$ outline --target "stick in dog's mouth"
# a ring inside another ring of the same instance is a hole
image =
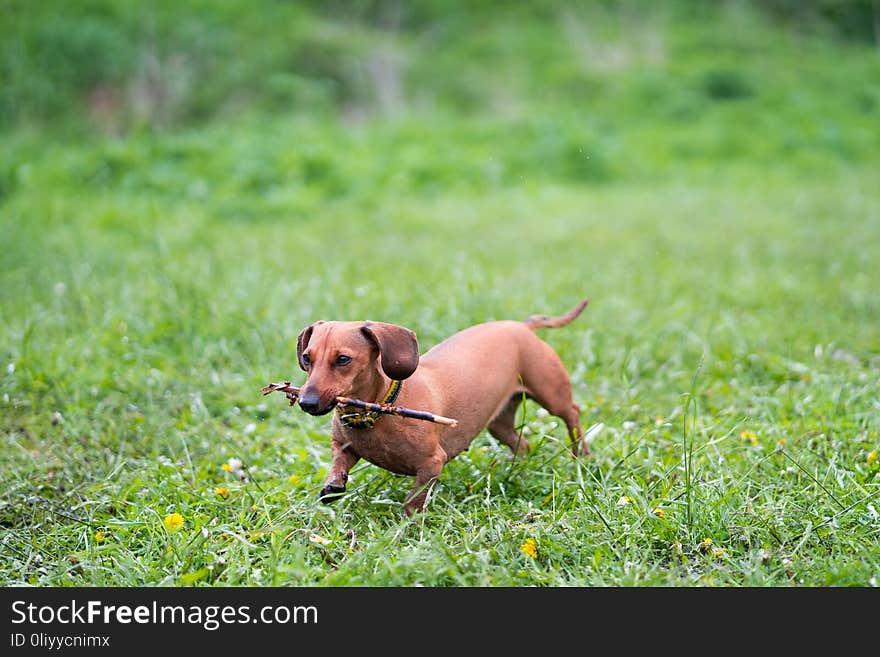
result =
[[[458,424],[457,420],[424,411],[386,404],[372,403],[346,397],[337,397],[336,401],[338,406],[352,406],[370,411],[421,420],[454,427]],[[284,392],[291,406],[295,405],[301,390],[289,382],[271,383],[260,389],[264,396],[276,391]]]

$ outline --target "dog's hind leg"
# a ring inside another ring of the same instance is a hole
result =
[[[558,404],[546,404],[542,402],[540,397],[535,396],[535,401],[545,408],[549,413],[561,419],[565,423],[571,443],[571,451],[574,456],[589,456],[590,452],[587,444],[583,439],[580,421],[580,409],[578,405],[570,400]]]
[[[565,423],[571,443],[571,450],[573,455],[589,456],[590,452],[587,444],[583,439],[580,421],[580,407],[572,400],[570,384],[566,378],[566,385],[554,390],[552,395],[548,397],[535,393],[530,396],[551,414],[561,419]]]
[[[572,400],[572,387],[569,377],[557,355],[548,347],[544,350],[544,358],[539,361],[533,361],[533,367],[522,375],[527,394],[551,414],[563,420],[567,428],[573,455],[589,456],[589,449],[583,439],[580,421],[580,407]]]
[[[441,447],[437,446],[435,453],[430,459],[426,460],[422,467],[416,473],[416,479],[414,487],[408,494],[404,503],[404,510],[407,516],[412,516],[414,512],[423,510],[426,501],[431,489],[439,477],[443,467],[447,460],[447,455]]]
[[[553,413],[564,420],[567,427],[571,444],[572,453],[576,456],[580,455],[585,457],[590,455],[589,447],[583,438],[580,420],[580,409],[578,405],[572,401],[568,409],[564,409],[562,414]]]

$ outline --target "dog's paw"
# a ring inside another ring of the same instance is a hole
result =
[[[322,488],[319,494],[319,501],[325,504],[331,503],[337,500],[345,491],[345,486],[336,486],[328,484]]]

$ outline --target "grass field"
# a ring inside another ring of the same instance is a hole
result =
[[[0,584],[47,586],[237,585],[356,586],[876,586],[880,573],[880,263],[880,55],[873,43],[778,21],[742,2],[688,13],[685,1],[641,15],[628,3],[585,4],[572,14],[549,2],[531,17],[514,8],[464,21],[467,11],[428,4],[390,35],[370,23],[281,4],[259,19],[247,13],[247,3],[193,3],[154,16],[159,68],[169,76],[175,48],[212,43],[211,58],[189,52],[182,62],[225,62],[235,44],[258,42],[257,28],[289,19],[293,27],[240,65],[269,67],[274,86],[244,88],[250,102],[228,93],[244,73],[230,64],[190,71],[208,76],[147,117],[124,103],[105,115],[78,94],[92,79],[48,92],[34,76],[46,11],[19,7],[17,41],[2,52],[9,81],[0,162],[0,463]],[[328,418],[314,418],[259,390],[269,381],[304,379],[295,362],[295,336],[315,319],[375,319],[415,329],[423,352],[453,332],[483,320],[563,313],[585,296],[592,302],[576,323],[540,335],[557,350],[571,375],[593,456],[578,463],[568,455],[564,427],[528,403],[520,419],[534,450],[521,461],[485,433],[446,467],[425,512],[407,520],[401,506],[412,481],[361,462],[343,499],[329,507],[316,501],[330,458]],[[86,54],[93,42],[126,48],[126,3],[92,2],[67,19]],[[371,77],[350,63],[384,48],[403,70]],[[279,70],[288,46],[317,51],[295,75]],[[248,15],[236,30],[222,21]]]

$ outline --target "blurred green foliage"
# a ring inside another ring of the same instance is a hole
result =
[[[841,164],[871,161],[880,150],[880,58],[871,33],[853,27],[874,25],[877,3],[779,0],[708,3],[685,0],[651,3],[624,0],[597,2],[364,2],[202,1],[139,4],[120,0],[88,0],[80,2],[6,0],[0,19],[0,131],[8,137],[0,159],[0,200],[32,179],[30,163],[44,159],[47,135],[74,139],[168,133],[181,135],[179,141],[130,140],[87,155],[83,184],[120,186],[170,194],[182,176],[190,179],[191,193],[206,195],[206,181],[228,180],[226,199],[257,190],[273,208],[294,206],[305,211],[322,200],[380,190],[431,193],[460,187],[475,190],[548,181],[593,184],[636,179],[667,179],[713,169],[719,162],[787,166],[816,173]],[[230,120],[255,132],[207,160],[196,130],[227,139]],[[264,142],[258,160],[243,158],[254,139]],[[273,132],[291,130],[296,148]],[[37,167],[43,176],[61,166]],[[286,128],[265,123],[277,116]]]
[[[775,95],[795,93],[803,79],[793,75],[806,52],[829,47],[815,38],[829,38],[843,56],[834,68],[852,65],[848,53],[876,46],[877,3],[870,0],[740,0],[714,4],[689,0],[648,3],[623,0],[596,2],[491,2],[421,1],[318,2],[185,0],[173,3],[132,3],[125,0],[41,1],[3,0],[0,21],[0,128],[65,122],[116,133],[144,127],[167,128],[250,110],[297,113],[350,115],[435,111],[471,112],[489,108],[501,114],[547,112],[566,105],[593,116],[613,116],[623,109],[631,119],[647,100],[673,118],[689,119],[707,111],[704,101],[754,98],[766,106]],[[846,76],[834,76],[841,88],[824,89],[842,101],[876,109],[878,88],[852,84],[866,73],[855,68]],[[785,68],[763,67],[763,58],[786,52]],[[829,70],[806,71],[802,74],[828,77]]]

